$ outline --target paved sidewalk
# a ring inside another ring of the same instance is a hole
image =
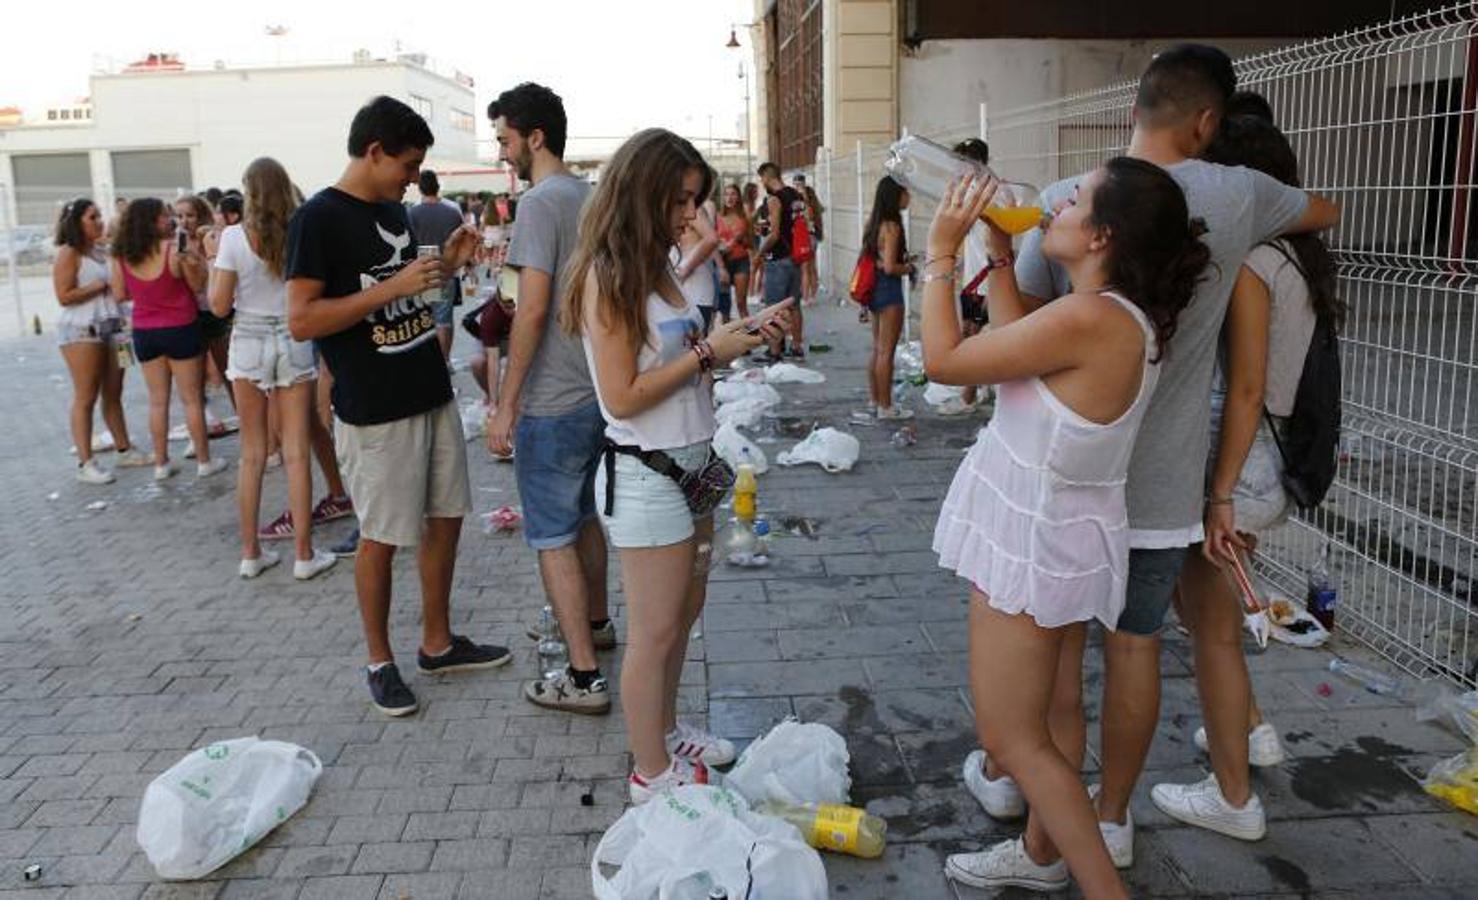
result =
[[[544,603],[532,555],[518,538],[485,536],[473,520],[465,528],[454,594],[456,628],[519,650],[512,667],[475,676],[413,679],[423,712],[393,722],[368,708],[361,671],[362,649],[349,560],[317,581],[298,585],[284,566],[251,583],[238,580],[233,473],[197,484],[192,470],[156,487],[146,470],[123,470],[116,485],[92,488],[72,482],[65,417],[70,388],[50,336],[0,342],[0,381],[8,389],[0,435],[0,787],[0,898],[218,898],[434,900],[453,897],[522,900],[589,897],[589,851],[622,810],[627,759],[621,717],[578,718],[532,708],[517,693],[537,663],[523,630]],[[866,333],[849,310],[810,310],[811,338],[836,348],[810,362],[829,376],[824,386],[783,386],[778,430],[792,434],[816,422],[851,429],[864,443],[856,470],[831,476],[813,466],[772,472],[761,479],[760,505],[782,532],[767,570],[714,569],[709,605],[686,670],[681,705],[723,735],[748,740],[788,714],[828,723],[846,734],[853,758],[854,799],[889,820],[889,850],[881,861],[825,857],[835,897],[924,899],[961,897],[941,877],[942,856],[1013,834],[985,817],[959,784],[959,763],[975,743],[966,680],[965,591],[928,551],[937,505],[978,423],[921,416],[916,447],[891,446],[891,428],[849,426],[846,417],[862,400]],[[1251,659],[1259,697],[1294,758],[1255,780],[1272,819],[1267,840],[1249,845],[1172,824],[1147,801],[1150,782],[1200,777],[1206,764],[1189,739],[1199,720],[1186,640],[1174,633],[1166,643],[1163,723],[1134,812],[1141,829],[1130,887],[1136,896],[1460,898],[1478,896],[1478,820],[1442,809],[1415,782],[1432,761],[1458,752],[1459,740],[1400,707],[1326,674],[1327,654],[1276,647]],[[133,840],[138,801],[148,781],[194,746],[250,733],[305,744],[328,765],[306,809],[208,882],[160,883]],[[479,441],[469,446],[478,511],[517,501],[510,467],[490,462]],[[407,558],[397,568],[394,634],[397,653],[409,659],[418,640],[416,571]],[[130,424],[146,444],[142,381],[128,375]],[[270,472],[263,510],[271,516],[285,499],[285,479]],[[1090,714],[1096,719],[1100,666],[1089,671]],[[787,435],[763,446],[771,454],[795,441]],[[40,881],[23,881],[27,864],[41,864]],[[212,445],[234,461],[234,438]],[[475,390],[465,373],[455,379],[466,397]]]

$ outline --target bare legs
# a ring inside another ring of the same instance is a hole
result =
[[[1223,573],[1194,547],[1188,556],[1181,578],[1181,610],[1192,633],[1196,679],[1213,769],[1223,796],[1232,806],[1243,807],[1251,796],[1247,736],[1252,726],[1253,701],[1243,648],[1241,607],[1238,596]]]
[[[894,368],[894,357],[902,327],[903,305],[896,304],[874,312],[872,316],[873,330],[873,345],[869,368],[870,393],[873,404],[880,409],[892,408],[892,383]]]
[[[567,642],[571,667],[588,672],[598,667],[590,624],[592,619],[608,618],[606,592],[607,552],[604,534],[597,520],[591,519],[583,524],[575,542],[564,547],[540,550],[538,554],[540,571],[546,593]]]

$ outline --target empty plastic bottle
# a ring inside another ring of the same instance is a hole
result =
[[[545,606],[542,611],[538,632],[539,638],[537,648],[541,673],[547,678],[563,673],[568,668],[568,649],[551,606]]]
[[[1331,672],[1342,675],[1359,683],[1369,692],[1384,696],[1404,696],[1407,690],[1406,684],[1398,678],[1336,657],[1330,660],[1328,667]]]
[[[773,801],[764,801],[757,808],[758,812],[780,818],[797,827],[808,844],[815,848],[844,853],[863,858],[875,858],[883,854],[886,837],[886,821],[861,809],[839,805],[794,805]]]

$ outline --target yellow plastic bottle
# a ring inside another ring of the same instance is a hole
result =
[[[861,809],[839,805],[801,806],[768,801],[759,804],[758,812],[780,818],[796,826],[809,845],[818,849],[838,852],[869,859],[881,856],[885,848],[886,821]]]
[[[753,465],[741,462],[738,467],[733,492],[733,507],[735,515],[747,527],[751,527],[756,514],[757,502],[757,481]]]

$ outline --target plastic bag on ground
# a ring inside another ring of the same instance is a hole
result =
[[[1326,643],[1330,636],[1329,632],[1300,604],[1278,594],[1268,592],[1269,603],[1266,614],[1271,626],[1271,637],[1279,642],[1303,648],[1319,647]]]
[[[961,397],[962,388],[957,386],[942,385],[931,381],[927,385],[923,394],[924,402],[931,406],[940,406],[952,399]]]
[[[782,399],[779,393],[771,385],[755,383],[745,380],[731,380],[718,381],[714,386],[714,399],[719,404],[756,399],[761,400],[770,406],[778,405]]]
[[[777,464],[789,466],[815,462],[829,472],[850,471],[860,454],[860,443],[854,436],[830,427],[825,427],[814,431],[794,447],[777,455]]]
[[[797,828],[779,819],[752,812],[743,797],[719,785],[686,785],[626,811],[603,835],[591,859],[592,889],[597,900],[707,900],[713,887],[722,886],[730,898],[826,900],[828,893],[825,870],[818,853],[804,842]],[[602,870],[602,866],[619,867],[609,878]]]
[[[220,742],[193,751],[149,783],[142,800],[136,832],[137,841],[160,876],[169,879],[201,878],[241,854],[302,807],[324,767],[314,753],[294,744],[248,737]]]
[[[801,723],[791,718],[779,723],[747,747],[725,780],[725,786],[738,791],[752,804],[771,801],[795,805],[814,804],[847,805],[850,791],[849,756],[845,740],[836,731],[821,723]]]
[[[1469,691],[1461,695],[1440,683],[1431,683],[1423,689],[1426,696],[1416,712],[1417,721],[1428,721],[1446,719],[1474,745],[1478,747],[1478,690]]]
[[[766,380],[766,370],[763,368],[749,368],[737,370],[723,380],[738,383],[764,383]],[[735,360],[736,364],[742,360]]]
[[[731,466],[736,469],[743,461],[754,465],[755,475],[764,474],[769,469],[767,457],[761,448],[741,432],[733,422],[726,422],[718,427],[712,440],[713,450]]]
[[[1440,799],[1469,814],[1478,815],[1478,744],[1464,752],[1435,764],[1422,783],[1423,789],[1429,794]]]
[[[464,403],[460,408],[460,414],[465,440],[470,441],[482,437],[485,433],[485,428],[488,410],[486,403],[480,400],[472,400]]]
[[[814,370],[790,363],[781,362],[774,364],[763,370],[765,381],[770,384],[787,383],[799,383],[816,384],[825,382],[825,375]]]
[[[739,427],[752,428],[759,424],[764,415],[775,405],[761,398],[756,397],[724,403],[715,410],[715,420],[720,425],[729,423]]]

